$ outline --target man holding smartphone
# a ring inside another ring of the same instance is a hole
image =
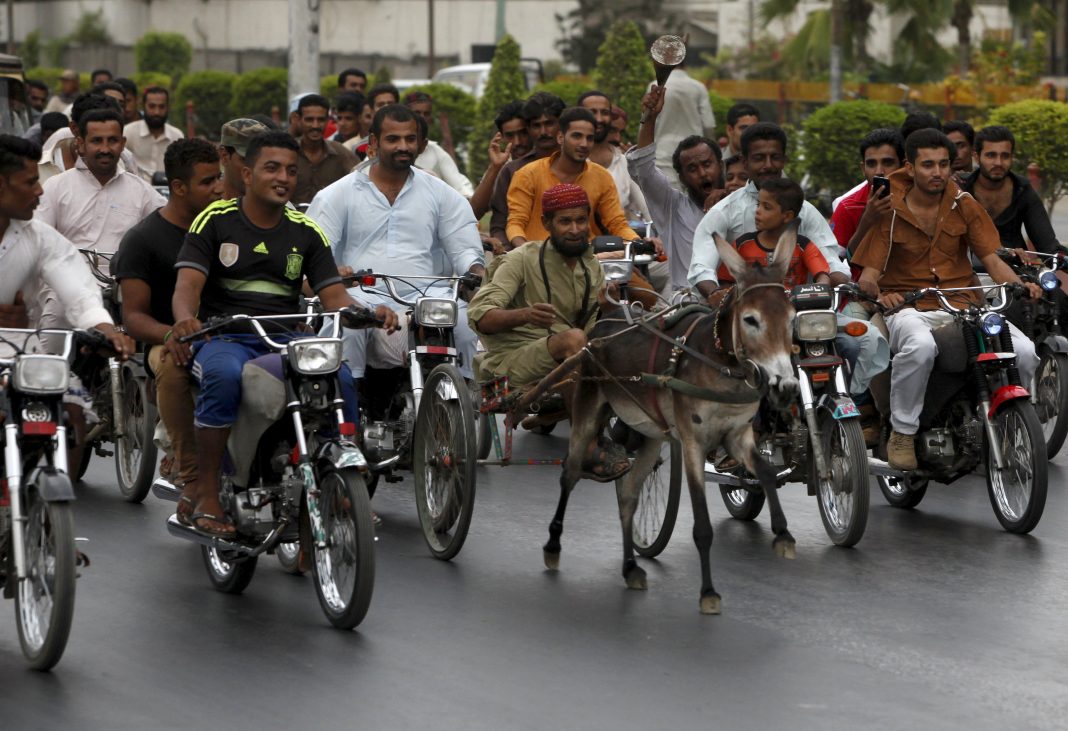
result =
[[[899,131],[891,128],[873,130],[860,142],[861,166],[867,184],[843,199],[835,209],[831,219],[831,227],[839,244],[847,249],[851,256],[856,247],[883,215],[891,209],[888,176],[902,166],[904,158],[904,142]]]

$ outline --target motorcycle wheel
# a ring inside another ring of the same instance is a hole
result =
[[[232,560],[225,553],[211,547],[201,546],[202,555],[209,578],[214,588],[218,591],[229,594],[241,594],[252,580],[258,560],[257,556],[240,560]]]
[[[147,495],[154,479],[157,459],[157,449],[153,437],[158,416],[156,409],[147,399],[147,384],[144,379],[129,378],[124,386],[125,402],[123,406],[126,424],[126,435],[115,440],[115,463],[118,486],[123,497],[127,502],[141,503]]]
[[[1042,428],[1048,458],[1052,459],[1061,449],[1068,434],[1068,408],[1064,408],[1068,393],[1068,354],[1045,351],[1041,355],[1034,386],[1034,408]]]
[[[86,473],[92,457],[94,449],[94,444],[88,442],[84,447],[81,459],[73,476],[73,481],[78,483],[82,481]]]
[[[1003,405],[995,416],[994,425],[1006,469],[998,471],[991,456],[987,458],[987,479],[988,493],[996,516],[1006,531],[1019,534],[1028,533],[1037,525],[1043,513],[1047,495],[1048,463],[1045,452],[1045,440],[1038,419],[1030,402],[1016,400]]]
[[[76,553],[72,506],[65,502],[45,502],[36,491],[29,490],[26,502],[27,522],[23,533],[27,578],[17,583],[15,599],[18,638],[24,655],[33,669],[45,671],[53,667],[61,658],[68,640],[74,611]]]
[[[275,554],[281,567],[286,573],[297,576],[301,576],[305,573],[299,567],[299,542],[285,542],[278,545],[275,550]]]
[[[737,488],[721,484],[720,489],[722,499],[730,515],[737,520],[750,521],[755,520],[759,515],[767,499],[763,492],[752,492],[744,488]]]
[[[326,544],[323,548],[316,546],[312,563],[316,593],[323,612],[333,626],[342,629],[352,629],[364,619],[370,605],[375,582],[375,539],[370,504],[363,476],[354,468],[331,469],[319,475],[319,508]]]
[[[458,369],[449,363],[434,367],[426,380],[415,424],[413,440],[415,497],[424,537],[431,552],[438,559],[449,560],[459,553],[466,538],[470,524],[475,496],[475,470],[477,462],[473,412],[470,399],[457,397],[467,388]]]
[[[855,545],[862,537],[866,527],[870,498],[869,474],[867,452],[859,420],[855,418],[838,420],[823,412],[820,417],[820,428],[823,451],[830,463],[831,478],[828,482],[820,481],[814,459],[810,471],[810,482],[815,488],[821,518],[827,533],[835,545],[846,547]]]
[[[490,413],[482,413],[479,409],[481,402],[481,388],[476,384],[472,384],[470,388],[472,396],[472,400],[475,423],[475,431],[477,446],[476,452],[478,460],[484,460],[488,458],[493,448],[491,426],[491,420],[495,419],[497,415]]]
[[[632,532],[635,551],[642,557],[652,558],[660,554],[669,542],[676,521],[680,500],[682,472],[682,457],[681,446],[672,440],[662,443],[660,456],[653,470],[641,486],[633,519]]]
[[[913,509],[921,502],[927,492],[928,480],[919,480],[912,483],[911,489],[903,484],[898,478],[879,475],[877,479],[880,489],[885,499],[890,506],[901,509]]]

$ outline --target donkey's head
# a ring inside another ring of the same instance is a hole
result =
[[[791,358],[793,344],[794,309],[782,284],[793,255],[797,240],[797,226],[788,226],[778,242],[770,266],[750,266],[735,249],[716,234],[715,242],[722,262],[736,281],[731,325],[734,350],[740,361],[756,370],[768,390],[768,397],[774,407],[783,409],[797,396],[798,382]]]

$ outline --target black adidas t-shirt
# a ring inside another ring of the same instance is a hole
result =
[[[128,231],[122,239],[118,251],[111,264],[111,272],[118,280],[131,279],[143,280],[150,287],[150,315],[159,322],[168,325],[173,324],[172,302],[177,276],[175,264],[186,235],[185,229],[168,222],[157,209]]]
[[[234,314],[262,315],[291,314],[297,311],[303,277],[307,277],[314,291],[341,281],[325,235],[317,225],[304,214],[287,208],[280,223],[271,230],[262,229],[251,223],[241,210],[240,198],[215,202],[203,211],[193,223],[177,258],[176,269],[187,267],[199,270],[207,276],[198,316],[202,319],[214,316]]]

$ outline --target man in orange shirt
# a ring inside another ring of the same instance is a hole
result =
[[[559,118],[558,140],[561,147],[559,152],[528,164],[516,172],[508,191],[508,222],[506,231],[508,240],[513,248],[532,240],[543,240],[549,236],[542,222],[541,200],[545,191],[560,183],[572,183],[584,188],[590,201],[591,208],[590,235],[611,234],[630,240],[639,238],[627,223],[612,176],[605,168],[587,159],[593,147],[596,122],[592,113],[587,109],[572,107],[564,111]]]

